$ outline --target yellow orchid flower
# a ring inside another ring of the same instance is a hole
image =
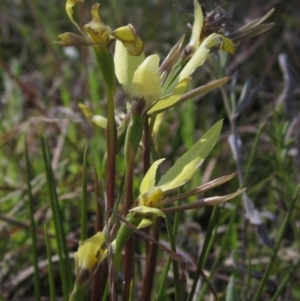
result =
[[[135,57],[128,54],[123,44],[118,41],[116,43],[114,58],[116,76],[119,82],[131,99],[138,99],[144,102],[143,114],[153,104],[166,96],[166,94],[161,85],[161,76],[159,70],[159,58],[158,54],[150,55],[146,59],[144,53]],[[174,98],[178,99],[186,90],[189,82],[189,78],[186,78],[170,91],[167,90],[168,98]]]
[[[76,281],[76,285],[83,287],[91,280],[99,264],[102,260],[106,258],[107,254],[107,250],[105,244],[105,235],[101,232],[99,232],[92,237],[84,241],[80,242],[78,250],[74,255],[75,265]]]
[[[98,3],[94,4],[91,10],[92,20],[88,23],[81,29],[74,19],[73,16],[73,8],[77,2],[82,2],[85,0],[67,0],[66,5],[66,11],[69,18],[74,25],[75,25],[82,35],[81,36],[73,33],[68,32],[60,35],[59,36],[60,41],[55,43],[66,46],[103,46],[107,47],[111,42],[111,40],[116,39],[121,41],[127,50],[131,55],[139,55],[143,50],[144,45],[142,41],[136,33],[134,28],[130,23],[126,26],[121,27],[113,31],[110,27],[103,22],[99,16],[99,12],[98,12],[100,4]]]
[[[155,183],[157,167],[166,159],[159,159],[152,164],[142,181],[140,187],[140,195],[138,199],[138,206],[129,211],[134,212],[141,214],[154,214],[161,217],[165,217],[165,213],[158,207],[162,207],[160,204],[165,197],[165,193],[169,191],[177,188],[183,185],[192,178],[198,168],[207,156],[216,143],[221,131],[223,121],[221,120],[211,127],[189,150],[178,159],[175,163],[160,179],[156,185]]]
[[[159,58],[156,54],[145,57],[144,53],[138,56],[134,57],[128,53],[123,44],[117,41],[114,55],[115,71],[117,79],[131,100],[138,99],[145,102],[143,112],[149,115],[156,112],[164,110],[172,106],[178,102],[186,91],[189,83],[190,77],[197,68],[202,65],[207,59],[211,49],[217,47],[228,52],[233,53],[235,49],[235,45],[229,39],[218,33],[209,34],[200,44],[200,37],[203,24],[203,15],[199,3],[195,0],[195,19],[190,42],[188,46],[193,54],[191,58],[172,80],[171,83],[164,84],[166,81],[165,75],[162,76],[163,71],[159,66]],[[171,49],[172,55],[169,59],[173,62],[164,62],[163,65],[167,65],[168,69],[170,68],[169,63],[175,65],[174,58],[179,58],[176,54],[180,49],[183,39],[182,37],[177,44]]]

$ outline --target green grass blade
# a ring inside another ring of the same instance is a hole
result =
[[[219,208],[218,206],[214,206],[212,214],[209,223],[205,236],[205,238],[203,246],[202,251],[197,264],[198,268],[193,280],[193,283],[191,291],[189,296],[188,301],[192,301],[193,300],[198,281],[200,277],[202,268],[203,268],[205,261],[206,258],[210,248],[211,242],[213,238],[213,231],[217,223],[217,219],[219,214]]]
[[[178,229],[180,221],[180,216],[181,212],[177,211],[175,215],[174,220],[173,228],[171,233],[171,225],[167,215],[166,220],[166,221],[168,236],[170,243],[172,251],[175,251],[175,246]],[[166,286],[166,282],[172,259],[169,257],[166,265],[162,274],[162,276],[159,282],[160,283],[157,295],[156,300],[160,301],[161,300],[165,300],[166,291],[165,290]],[[176,286],[175,282],[174,284],[175,288],[175,291],[177,287],[180,287],[180,285]],[[178,206],[180,206],[182,201],[178,201]],[[178,276],[178,263],[177,265],[177,274]],[[176,269],[176,266],[173,265],[173,269]],[[174,277],[175,279],[175,274],[176,272],[174,272]],[[178,296],[179,292],[177,292]],[[182,290],[185,291],[185,289]]]
[[[182,300],[182,295],[185,291],[185,285],[186,283],[180,279],[179,272],[178,262],[174,260],[172,260],[173,270],[174,279],[175,297],[176,300]],[[168,216],[166,216],[165,221],[167,229],[170,246],[172,251],[176,252],[176,235],[178,227],[178,218],[175,222],[174,226],[172,227],[170,220]],[[178,213],[177,211],[176,215],[177,217]]]
[[[222,241],[221,247],[219,251],[218,255],[214,261],[214,262],[210,270],[210,275],[208,279],[210,281],[212,278],[216,269],[217,268],[222,257],[228,247],[228,245],[229,237],[232,232],[232,230],[234,226],[235,221],[239,206],[241,202],[240,203],[241,199],[240,197],[236,200],[234,208],[230,216],[230,220],[229,223],[228,228]],[[208,287],[206,283],[203,287],[199,300],[203,300],[203,299]]]
[[[159,280],[160,285],[159,286],[156,298],[157,301],[162,301],[166,300],[166,281],[168,276],[169,268],[170,270],[171,260],[173,260],[169,257],[164,269],[162,275]]]
[[[55,181],[51,165],[49,150],[43,138],[41,138],[42,153],[45,167],[50,204],[52,212],[56,236],[57,247],[59,259],[59,267],[62,286],[64,300],[68,300],[69,293],[72,288],[72,271],[71,264],[69,259],[64,230],[62,223],[63,219],[60,207],[58,202],[58,198],[56,190]]]
[[[34,283],[35,299],[38,301],[42,300],[41,299],[41,288],[39,275],[38,260],[37,239],[36,234],[36,230],[34,216],[33,200],[31,183],[32,177],[31,167],[29,159],[28,151],[28,147],[26,139],[25,140],[25,156],[26,162],[27,184],[28,206],[29,213],[30,227],[30,235],[32,243],[32,255],[34,271]]]
[[[55,301],[56,299],[55,280],[54,281],[55,277],[53,270],[52,258],[51,251],[51,244],[46,227],[46,225],[44,225],[44,234],[46,245],[47,252],[48,266],[48,278],[50,290],[50,301]]]

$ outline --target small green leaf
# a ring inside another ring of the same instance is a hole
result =
[[[185,154],[181,156],[171,168],[162,176],[157,185],[157,187],[165,191],[173,189],[181,186],[191,179],[195,173],[197,169],[212,149],[217,141],[221,131],[223,120],[220,120],[207,131]]]

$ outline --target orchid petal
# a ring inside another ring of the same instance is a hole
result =
[[[205,44],[208,49],[209,47],[209,49],[217,46],[220,45],[220,50],[223,50],[228,52],[232,54],[235,52],[235,45],[231,40],[227,38],[222,35],[218,34],[213,34],[215,35],[210,35],[212,36],[211,39],[207,40]]]
[[[134,56],[138,56],[142,53],[144,46],[143,42],[140,38],[136,33],[134,28],[130,23],[129,25],[121,27],[113,31],[111,35],[122,42],[126,49],[129,54]]]
[[[195,52],[199,45],[199,40],[200,38],[203,25],[203,13],[201,8],[197,0],[194,0],[194,21],[192,29],[192,33],[191,38],[189,44]]]
[[[97,263],[101,260],[101,255],[103,254],[99,251],[105,242],[105,236],[102,232],[98,232],[97,234],[90,238],[84,241],[80,242],[79,249],[78,247],[78,252],[76,252],[76,261],[75,265],[77,269],[77,271],[80,269],[86,269],[90,271],[94,269]]]
[[[95,42],[94,42],[89,38],[85,36],[81,36],[73,33],[67,32],[59,35],[58,34],[59,41],[55,41],[54,43],[59,45],[66,46],[92,46],[96,44]]]
[[[125,47],[122,43],[122,42],[117,40],[116,43],[115,49],[114,60],[115,70],[116,76],[119,82],[123,87],[126,93],[129,93],[129,88],[133,78],[134,74],[134,73],[144,60],[145,56],[143,52],[142,52],[140,56],[135,56],[129,55]]]
[[[225,50],[231,53],[233,53],[235,49],[235,46],[232,41],[219,34],[214,33],[205,38],[190,60],[188,62],[181,72],[179,76],[179,81],[180,81],[185,78],[190,76],[195,70],[195,69],[204,64],[204,63],[207,59],[210,52],[210,48],[220,45],[221,50]]]
[[[155,181],[156,173],[158,166],[166,159],[162,158],[164,159],[160,159],[154,162],[149,169],[143,179],[140,186],[140,194],[142,195],[150,191],[153,191],[155,188]]]
[[[109,44],[110,36],[112,32],[111,28],[107,25],[105,25],[103,21],[100,19],[98,11],[100,5],[101,4],[97,3],[92,6],[91,13],[92,17],[92,21],[91,21],[83,27],[84,31],[89,34],[89,35],[93,41],[106,46]]]
[[[138,206],[128,210],[131,212],[135,212],[143,215],[150,214],[148,213],[152,214],[156,215],[156,216],[165,218],[165,213],[163,212],[159,209],[151,207],[145,206]]]
[[[75,21],[73,17],[73,8],[76,4],[78,2],[84,2],[84,0],[67,0],[65,7],[67,14],[72,23],[76,26],[81,33],[82,33],[82,31],[79,26]]]
[[[137,229],[139,229],[147,227],[151,225],[152,225],[152,220],[145,218],[143,219],[142,220],[137,227]]]
[[[140,98],[144,98],[148,106],[154,101],[160,98],[161,94],[161,81],[159,73],[159,56],[155,54],[147,57],[143,62],[137,69],[134,74],[132,82],[130,89],[130,94],[134,97]]]
[[[180,73],[179,77],[179,81],[190,76],[195,70],[197,68],[202,65],[206,60],[210,51],[210,49],[207,49],[206,45],[206,41],[213,35],[211,35],[205,39],[198,48],[194,54],[185,66]]]

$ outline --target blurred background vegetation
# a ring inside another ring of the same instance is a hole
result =
[[[59,34],[67,31],[76,32],[65,13],[65,1],[1,0],[0,6],[0,223],[0,300],[33,300],[31,245],[29,235],[24,138],[27,139],[30,159],[33,166],[33,194],[35,218],[40,231],[51,217],[39,136],[43,136],[50,145],[57,189],[63,212],[63,221],[71,252],[76,249],[80,231],[79,225],[82,172],[82,157],[85,146],[89,145],[88,188],[91,200],[89,205],[90,231],[92,235],[95,206],[93,198],[93,169],[100,170],[105,148],[105,133],[88,122],[77,107],[79,102],[85,102],[95,113],[105,115],[105,99],[103,86],[91,49],[70,47],[64,48],[53,44]],[[257,37],[241,41],[235,55],[227,57],[213,53],[209,63],[195,72],[192,85],[196,87],[222,75],[235,75],[234,91],[239,99],[244,83],[248,82],[251,91],[257,91],[237,119],[236,126],[243,143],[242,152],[242,169],[246,168],[259,128],[262,127],[246,184],[248,194],[262,214],[269,238],[275,240],[279,228],[287,214],[300,178],[299,153],[300,37],[299,0],[240,1],[232,0],[223,5],[231,18],[230,26],[238,28],[248,21],[262,16],[274,6],[276,10],[267,22],[275,22],[275,26],[269,31]],[[300,223],[298,202],[292,212],[283,236],[283,241],[275,258],[271,258],[274,246],[263,243],[256,232],[256,227],[248,225],[240,201],[231,235],[225,251],[219,261],[214,279],[217,291],[224,291],[230,275],[242,278],[248,275],[247,289],[241,285],[238,289],[244,301],[251,299],[270,259],[276,261],[271,270],[269,284],[264,289],[263,300],[270,300],[292,267],[298,263],[300,242],[299,231]],[[195,99],[169,111],[158,138],[157,149],[159,155],[173,161],[188,147],[212,124],[222,118],[226,118],[222,136],[203,169],[202,175],[206,180],[236,171],[236,166],[227,141],[230,129],[222,94],[217,90],[201,98]],[[132,23],[144,41],[146,54],[158,53],[163,59],[182,34],[189,36],[190,30],[186,23],[193,23],[193,1],[157,0],[142,1],[132,0],[101,1],[100,13],[105,23],[113,28]],[[191,245],[186,251],[191,252],[203,239],[212,209],[206,209],[190,213],[182,219],[182,237],[186,237]],[[217,255],[234,205],[228,204],[228,208],[221,211],[218,233],[206,267],[208,271]],[[37,236],[43,290],[43,296],[48,297],[47,271],[45,242],[42,234]],[[278,300],[300,300],[299,269],[291,278]],[[90,21],[90,8],[94,1],[86,0],[74,14],[81,25]],[[124,111],[126,102],[122,90],[118,88],[116,102],[118,111]],[[228,193],[239,186],[236,180],[219,189],[218,193]],[[244,250],[248,267],[240,268],[242,253],[240,249]],[[210,1],[202,1],[208,12],[217,7]],[[223,88],[232,96],[232,83]],[[226,66],[222,67],[222,61],[227,60]],[[184,240],[177,244],[188,245]],[[193,181],[199,181],[200,176]]]

